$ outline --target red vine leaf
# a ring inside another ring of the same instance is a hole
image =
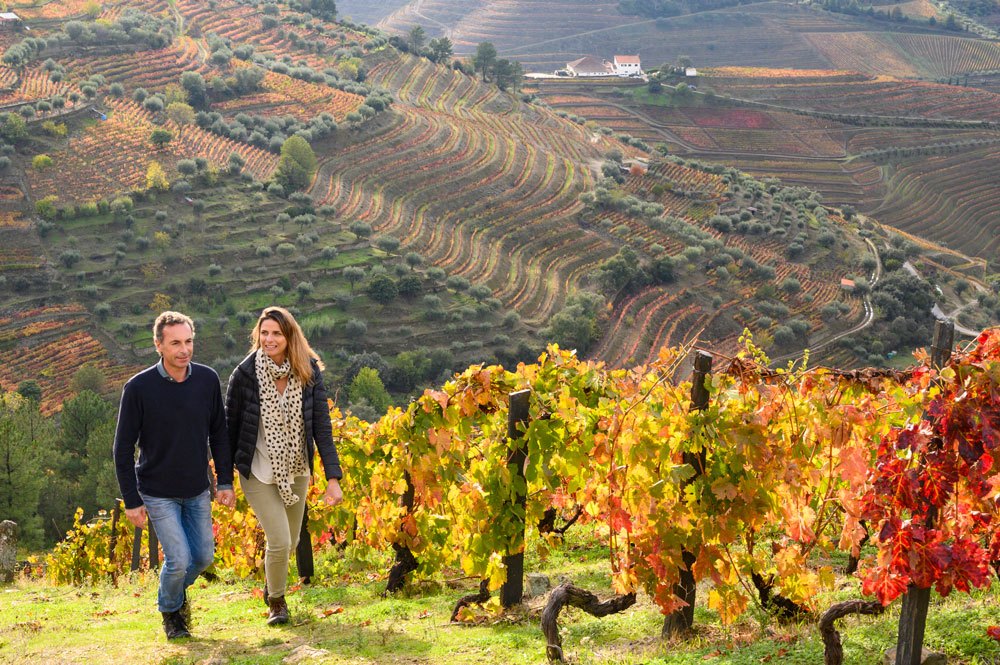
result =
[[[864,579],[862,587],[863,593],[867,595],[875,595],[878,601],[884,606],[888,605],[907,590],[909,581],[906,576],[893,573],[886,568],[880,567],[875,569]]]
[[[955,541],[951,546],[951,560],[936,588],[942,596],[946,596],[952,587],[964,592],[970,591],[972,587],[981,588],[990,581],[989,558],[988,553],[977,543],[971,540],[963,538]]]

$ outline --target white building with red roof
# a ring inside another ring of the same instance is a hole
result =
[[[613,66],[615,74],[619,76],[642,76],[642,72],[641,63],[639,55],[615,55],[613,59]]]

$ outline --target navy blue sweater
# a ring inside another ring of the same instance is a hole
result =
[[[180,384],[163,377],[155,365],[135,375],[124,385],[114,444],[116,473],[126,508],[135,508],[143,504],[140,493],[163,498],[189,498],[199,495],[209,487],[208,450],[210,446],[219,485],[231,485],[233,481],[233,467],[226,426],[225,414],[218,375],[212,368],[191,362],[191,374]],[[135,445],[139,446],[139,458],[135,461]]]

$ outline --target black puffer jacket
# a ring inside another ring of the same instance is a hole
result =
[[[235,466],[244,478],[249,478],[252,460],[256,450],[260,413],[260,399],[255,364],[255,353],[250,353],[236,368],[230,377],[226,399],[226,415],[229,435],[230,447],[233,452]],[[313,465],[314,450],[318,447],[326,477],[340,479],[343,475],[333,437],[326,393],[318,365],[313,360],[312,365],[314,381],[310,386],[303,385],[302,399],[304,427],[309,467]]]

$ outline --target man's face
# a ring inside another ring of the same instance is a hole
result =
[[[193,331],[187,323],[180,323],[164,326],[162,330],[162,339],[155,342],[156,349],[163,358],[164,365],[168,372],[172,369],[176,372],[186,372],[193,353]]]

